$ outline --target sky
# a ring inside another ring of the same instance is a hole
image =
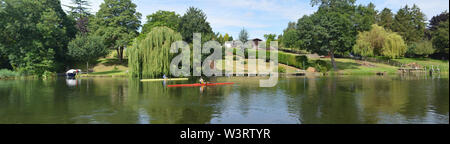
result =
[[[137,11],[142,14],[142,24],[146,23],[146,16],[151,14],[159,10],[173,11],[182,16],[191,5],[201,9],[207,14],[207,19],[214,31],[223,34],[227,33],[232,35],[236,40],[241,29],[244,28],[249,32],[250,38],[263,38],[264,34],[282,34],[283,29],[287,27],[288,22],[293,21],[295,22],[304,15],[308,15],[314,13],[318,7],[311,7],[310,0],[132,0],[137,6]],[[380,11],[386,7],[391,9],[396,12],[407,4],[410,5],[417,4],[426,15],[428,20],[433,16],[437,15],[449,9],[449,0],[357,0],[356,3],[366,5],[371,2],[376,5],[376,9]],[[91,13],[98,12],[99,6],[104,0],[88,0],[91,4]],[[72,0],[61,0],[62,5],[70,5]],[[62,7],[67,10],[65,6]]]

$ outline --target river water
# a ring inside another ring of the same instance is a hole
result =
[[[448,76],[444,78],[424,76],[339,76],[335,77],[284,77],[279,79],[277,86],[270,88],[259,88],[259,79],[243,77],[211,79],[217,82],[235,82],[235,85],[223,86],[180,88],[167,88],[164,84],[187,83],[195,82],[148,82],[142,83],[137,80],[122,78],[90,78],[74,80],[68,80],[61,78],[50,80],[0,80],[0,124],[31,123],[70,124],[74,123],[105,124],[113,123],[126,124],[227,124],[364,124],[442,123],[449,124],[449,81]]]

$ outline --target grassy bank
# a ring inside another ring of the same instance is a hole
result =
[[[19,76],[21,75],[17,72],[5,69],[1,69],[0,72],[0,79],[9,79],[14,78]]]
[[[339,71],[334,72],[335,74],[344,75],[365,75],[365,74],[369,75],[373,75],[377,73],[381,73],[394,74],[398,71],[398,67],[388,65],[384,64],[361,61],[350,59],[340,58],[336,58],[336,63],[338,70]],[[331,60],[328,58],[321,58],[320,60],[326,61],[331,67]]]
[[[126,76],[128,71],[127,62],[128,61],[124,60],[121,62],[116,58],[112,58],[111,57],[107,58],[103,58],[96,61],[98,62],[89,69],[93,71],[88,74],[83,74],[79,76],[83,77],[115,77]]]

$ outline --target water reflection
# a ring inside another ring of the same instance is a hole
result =
[[[381,76],[365,77],[361,76],[280,78],[277,86],[272,88],[258,88],[259,79],[251,78],[218,78],[216,82],[235,82],[237,85],[229,86],[178,88],[167,88],[166,85],[181,82],[153,82],[143,83],[136,79],[114,78],[103,78],[68,80],[64,79],[50,80],[8,80],[0,81],[0,123],[139,123],[143,124],[172,123],[200,124],[207,123],[448,123],[449,82],[448,78],[432,77],[420,75],[416,76]],[[194,83],[194,81],[184,83]]]

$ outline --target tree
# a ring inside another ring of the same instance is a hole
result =
[[[64,68],[64,63],[68,61],[67,56],[65,52],[67,48],[68,43],[75,33],[76,29],[73,25],[73,21],[69,19],[62,9],[59,1],[51,0],[42,0],[38,1],[32,0],[23,0],[19,1],[13,0],[1,0],[0,16],[1,20],[0,31],[0,44],[3,45],[2,52],[8,55],[9,62],[14,70],[24,73],[42,76],[45,72],[54,71],[59,71]]]
[[[181,18],[179,26],[179,30],[182,36],[183,36],[183,40],[189,43],[192,43],[193,39],[193,34],[196,33],[201,33],[204,38],[207,38],[207,40],[212,40],[210,39],[214,38],[214,34],[210,25],[207,21],[207,19],[206,15],[203,11],[199,9],[194,7],[190,7],[187,11]]]
[[[226,42],[230,41],[230,37],[228,33],[226,33],[223,38],[223,41]]]
[[[246,29],[244,28],[240,31],[239,35],[239,39],[242,43],[246,43],[248,41],[249,37],[249,35]]]
[[[296,22],[288,22],[288,27],[282,32],[290,31],[288,30],[293,30],[297,29],[297,25]]]
[[[388,34],[388,32],[382,27],[375,24],[371,26],[373,28],[369,31],[361,32],[359,33],[357,38],[356,43],[353,47],[353,52],[356,54],[363,56],[380,56],[382,53],[383,47],[385,43],[385,40]]]
[[[366,15],[364,11],[358,9],[354,4],[355,0],[312,0],[311,2],[312,6],[319,5],[319,10],[310,16],[305,16],[299,19],[297,23],[297,31],[301,40],[303,41],[304,47],[313,52],[323,55],[329,55],[331,58],[331,62],[335,71],[337,68],[335,61],[335,54],[345,54],[349,52],[354,44],[357,36],[357,31],[363,31],[369,29],[371,24],[367,26],[368,23],[355,20],[362,14]],[[367,16],[374,16],[368,14]]]
[[[435,52],[435,50],[431,41],[427,40],[421,40],[423,41],[415,42],[413,43],[408,50],[407,54],[409,53],[411,55],[417,57],[427,57]]]
[[[220,36],[218,38],[218,42],[223,45],[225,41],[224,42],[224,38],[221,33]]]
[[[378,14],[377,19],[377,24],[384,27],[386,29],[392,30],[392,26],[394,22],[394,15],[391,10],[392,9],[386,8],[385,8]]]
[[[440,14],[436,16],[433,16],[431,20],[429,22],[429,29],[432,31],[438,30],[437,29],[441,22],[444,22],[448,20],[449,18],[449,14],[447,10],[445,11]]]
[[[93,35],[88,36],[86,35],[77,35],[77,37],[69,43],[68,48],[68,55],[75,60],[81,62],[85,62],[87,67],[86,68],[87,73],[89,70],[89,62],[91,62],[99,58],[100,57],[107,55],[109,52],[106,46],[104,45],[102,37]]]
[[[371,26],[371,25],[376,23],[377,15],[377,10],[375,10],[375,6],[373,3],[369,3],[367,6],[362,5],[358,5],[355,9],[355,13],[350,15],[352,15],[352,17],[351,18],[357,26],[358,27],[355,27],[357,31],[363,31],[370,30]]]
[[[425,16],[415,4],[411,9],[407,4],[404,8],[399,9],[399,10],[395,16],[393,25],[392,26],[392,30],[397,33],[401,35],[408,44],[410,44],[414,42],[416,42],[423,39],[425,30]]]
[[[434,47],[441,56],[447,59],[448,59],[449,53],[449,21],[448,19],[445,21],[440,23],[436,30],[436,31],[433,32],[433,36],[432,41]]]
[[[271,41],[275,41],[276,40],[276,36],[278,35],[274,34],[265,34],[264,37],[266,40],[266,48],[270,48],[270,43]]]
[[[174,55],[170,53],[171,43],[182,40],[182,35],[167,27],[156,27],[151,30],[143,40],[138,40],[134,42],[132,47],[128,49],[129,58],[130,76],[134,77],[147,78],[153,78],[160,77],[164,74],[168,75],[170,71],[170,64],[172,59]]]
[[[160,10],[148,16],[147,15],[147,20],[146,24],[143,25],[141,34],[145,34],[144,35],[149,32],[155,27],[165,26],[174,30],[178,30],[178,29],[180,22],[180,15],[172,11],[164,11]]]
[[[401,36],[395,33],[389,33],[386,38],[385,41],[382,52],[383,55],[389,58],[395,59],[396,58],[403,57],[407,50],[407,49],[406,45]]]
[[[71,0],[71,4],[76,6],[64,5],[70,9],[69,12],[68,10],[69,15],[77,19],[82,17],[86,17],[86,16],[90,15],[89,9],[88,6],[90,6],[89,2],[86,0]]]
[[[94,29],[96,34],[103,37],[106,46],[116,50],[119,61],[122,61],[123,57],[123,51],[126,47],[138,34],[138,30],[140,26],[140,20],[141,14],[136,11],[136,5],[129,0],[105,0],[100,6],[100,10],[97,12],[92,29]]]
[[[302,42],[299,37],[299,35],[295,29],[291,29],[286,31],[285,31],[281,41],[282,45],[287,48],[300,48],[300,46]]]
[[[76,27],[79,31],[83,35],[89,32],[88,28],[89,20],[89,16],[92,14],[90,14],[88,6],[90,6],[89,2],[85,0],[71,0],[72,4],[76,6],[71,6],[66,5],[66,7],[68,7],[70,9],[68,13],[72,17],[76,20]]]
[[[356,43],[353,47],[353,53],[363,56],[384,56],[390,58],[395,58],[404,56],[406,52],[406,45],[402,39],[398,34],[392,32],[386,31],[383,27],[373,24],[371,31],[360,32],[357,38]]]

